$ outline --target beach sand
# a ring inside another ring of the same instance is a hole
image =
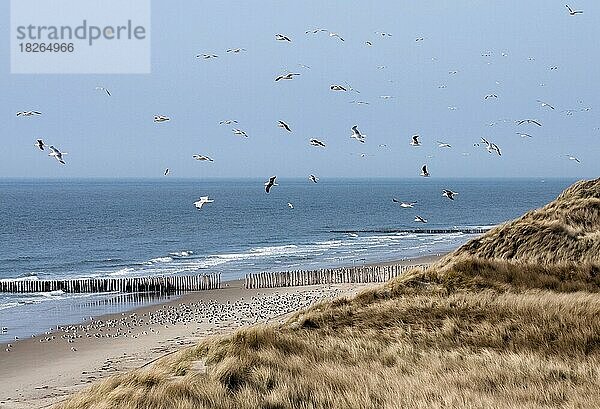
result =
[[[117,373],[149,364],[158,358],[193,344],[206,337],[230,332],[242,327],[258,323],[274,323],[283,321],[293,312],[323,300],[341,296],[349,296],[376,284],[346,284],[250,290],[243,289],[243,279],[225,283],[223,289],[189,293],[165,302],[142,307],[125,313],[106,315],[86,322],[63,327],[52,333],[13,342],[9,352],[5,351],[6,343],[0,351],[0,409],[43,408],[51,406],[91,383]],[[440,256],[431,256],[417,259],[397,261],[392,264],[425,264],[435,261]]]

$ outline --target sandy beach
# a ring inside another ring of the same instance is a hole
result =
[[[0,408],[40,408],[49,407],[89,384],[110,375],[149,364],[158,358],[197,342],[204,337],[230,332],[242,327],[258,323],[272,323],[284,320],[291,313],[320,301],[340,296],[348,296],[376,284],[348,284],[251,290],[245,290],[242,280],[226,282],[223,289],[189,293],[165,302],[142,307],[125,313],[105,315],[82,323],[65,326],[54,332],[10,343],[10,347],[2,344],[0,372]],[[433,262],[439,256],[430,256],[417,259],[399,261],[395,264],[420,264]]]

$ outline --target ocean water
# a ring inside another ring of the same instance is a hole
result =
[[[435,178],[399,180],[322,180],[317,185],[307,180],[283,180],[267,195],[262,180],[180,180],[166,178],[158,180],[0,180],[0,279],[32,280],[65,277],[115,277],[190,274],[221,272],[224,280],[238,278],[249,272],[325,267],[401,259],[441,253],[457,247],[474,236],[460,233],[438,234],[388,233],[392,230],[427,228],[446,229],[496,225],[552,200],[574,180],[444,180]],[[49,326],[80,321],[83,316],[126,309],[148,300],[111,301],[111,295],[46,293],[21,295],[0,294],[0,327],[9,327],[0,337],[0,341],[47,330]],[[413,209],[403,209],[391,201],[393,197],[406,201],[419,201]],[[215,200],[198,211],[192,204],[202,195]],[[459,192],[454,202],[440,196],[444,187]],[[425,225],[413,222],[416,214],[429,220]],[[334,231],[357,231],[354,235]]]

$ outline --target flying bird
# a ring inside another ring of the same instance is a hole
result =
[[[491,153],[496,152],[500,157],[501,155],[501,151],[499,147],[494,143],[489,142],[488,140],[482,137],[481,140],[486,146],[487,151],[491,154]]]
[[[566,9],[567,8],[570,15],[573,16],[577,15],[578,14],[583,14],[583,11],[579,10],[574,10],[568,5],[566,5]]]
[[[453,147],[449,144],[441,141],[437,141],[438,145],[438,147],[443,148],[450,148]]]
[[[196,58],[210,59],[214,58],[218,58],[218,55],[214,54],[207,54],[203,53],[203,54],[196,55]]]
[[[413,208],[415,204],[419,203],[415,201],[413,202],[402,202],[395,198],[394,198],[392,199],[394,203],[399,203],[401,208]]]
[[[236,135],[242,136],[243,137],[248,138],[248,136],[246,132],[240,129],[233,129],[232,132]]]
[[[416,215],[414,221],[414,222],[427,223],[427,220],[423,218],[420,216]]]
[[[282,128],[289,132],[293,132],[292,131],[288,124],[283,121],[279,120],[278,123],[278,127]]]
[[[204,161],[213,162],[213,159],[207,156],[199,154],[194,154],[193,157],[196,160],[200,161]]]
[[[570,155],[564,155],[570,160],[574,161],[578,163],[582,163],[581,162],[577,157]]]
[[[517,132],[515,133],[523,138],[532,138],[532,135],[525,133]]]
[[[45,144],[42,139],[37,139],[35,144],[39,149],[43,151],[44,150],[46,145]]]
[[[238,53],[248,51],[244,48],[235,48],[233,49],[227,49],[226,52],[229,53]]]
[[[458,194],[457,192],[453,192],[452,190],[444,189],[443,188],[442,195],[442,196],[446,197],[451,200],[455,200],[454,197],[454,196]]]
[[[236,120],[223,120],[218,123],[221,125],[225,125],[223,124],[228,125],[236,123],[234,124],[236,124],[239,122]]]
[[[48,156],[52,156],[53,157],[60,163],[64,165],[66,164],[63,158],[63,155],[68,154],[65,152],[61,152],[56,148],[54,146],[50,146],[49,148],[51,152]]]
[[[488,94],[486,95],[485,95],[484,99],[486,100],[492,98],[498,99],[498,95],[496,94]]]
[[[334,84],[330,86],[330,89],[333,91],[347,91],[347,89],[346,88],[342,86],[337,84]]]
[[[339,40],[343,42],[345,40],[337,33],[330,32],[329,35],[331,37],[337,37]]]
[[[420,176],[425,177],[429,177],[430,175],[427,168],[427,165],[423,165],[422,169],[421,170]]]
[[[290,209],[294,209],[294,207],[292,203],[288,202],[287,204]]]
[[[530,119],[526,119],[522,120],[518,120],[516,123],[518,124],[516,125],[521,125],[526,123],[529,124],[533,124],[538,126],[541,127],[542,125],[539,121]]]
[[[321,141],[317,139],[310,139],[309,143],[313,146],[320,147],[321,147],[325,148],[326,144]]]
[[[208,196],[202,196],[204,197],[200,197],[199,200],[193,203],[195,207],[199,210],[203,207],[204,204],[208,203],[212,203],[215,201],[211,199],[210,200]]]
[[[417,134],[412,136],[412,141],[411,139],[410,145],[415,146],[420,146],[421,144],[419,140],[420,135]]]
[[[166,168],[164,172],[164,176],[167,176],[169,173],[169,168]]]
[[[276,40],[280,41],[284,41],[291,42],[291,40],[288,36],[280,34],[276,34],[275,36]]]
[[[94,89],[99,90],[105,92],[108,96],[112,96],[111,95],[110,91],[106,88],[101,86],[98,86]]]
[[[278,184],[276,182],[275,184],[276,176],[272,176],[264,185],[265,185],[265,190],[268,194],[273,186],[278,186]]]
[[[298,73],[288,73],[286,74],[277,76],[275,80],[276,82],[282,80],[292,80],[294,76],[299,76],[302,74]]]
[[[538,103],[540,103],[542,107],[547,107],[553,110],[555,110],[555,107],[551,105],[550,104],[540,100],[537,100]]]
[[[358,130],[357,125],[356,125],[352,127],[352,133],[351,138],[355,139],[359,142],[361,143],[365,143],[365,139],[366,135],[363,134]]]
[[[166,116],[162,115],[155,115],[154,118],[154,122],[156,123],[160,123],[170,121],[170,118]]]
[[[309,180],[313,182],[314,183],[318,183],[319,179],[318,177],[312,174],[310,175],[309,176]]]
[[[19,111],[21,112],[17,112],[16,115],[17,117],[24,116],[28,116],[41,115],[42,113],[38,111]]]

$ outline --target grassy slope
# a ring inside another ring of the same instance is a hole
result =
[[[576,184],[553,203],[469,243],[426,273],[415,271],[352,299],[341,299],[297,313],[282,327],[253,327],[222,338],[213,339],[162,360],[154,366],[111,378],[72,398],[61,408],[293,408],[441,408],[594,407],[600,400],[600,256],[600,180]]]

